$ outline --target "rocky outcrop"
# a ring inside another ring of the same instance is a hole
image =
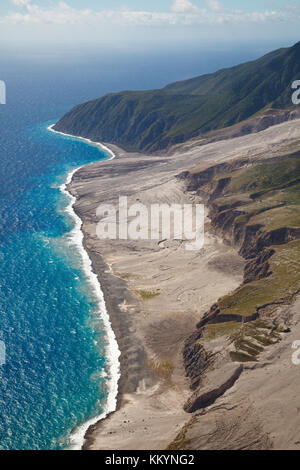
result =
[[[201,321],[197,324],[197,328],[200,329],[205,326],[211,324],[217,324],[221,323],[230,322],[247,323],[255,320],[259,317],[259,313],[257,311],[250,315],[246,316],[239,315],[235,314],[222,314],[219,308],[215,309],[214,305],[203,317]]]
[[[202,331],[200,327],[199,329],[186,340],[183,351],[183,356],[186,373],[187,377],[189,377],[191,384],[191,389],[194,390],[200,385],[204,376],[206,372],[209,368],[213,361],[212,357],[199,342],[202,336]]]
[[[246,263],[244,271],[244,283],[249,283],[256,280],[264,278],[271,275],[270,266],[269,260],[274,253],[275,253],[275,249],[265,249],[255,258],[251,259]]]
[[[228,364],[220,369],[214,371],[209,374],[209,379],[207,384],[192,395],[186,403],[184,407],[186,412],[191,413],[211,405],[221,396],[229,389],[233,386],[240,376],[243,370],[243,366],[240,363],[239,365],[232,363],[233,364]]]

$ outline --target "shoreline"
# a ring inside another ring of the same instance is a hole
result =
[[[111,163],[100,162],[84,167],[76,173],[69,188],[70,192],[77,198],[75,209],[83,221],[83,231],[85,235],[85,245],[101,284],[114,331],[121,351],[121,381],[119,385],[118,404],[116,411],[89,428],[85,436],[84,450],[165,450],[189,419],[189,415],[184,411],[184,404],[191,394],[190,383],[185,373],[182,353],[184,342],[194,331],[200,315],[205,313],[216,299],[216,286],[220,296],[237,287],[242,279],[241,265],[235,250],[225,246],[214,236],[207,236],[205,249],[201,254],[185,250],[183,244],[172,241],[166,244],[155,241],[100,240],[96,235],[96,209],[100,203],[115,204],[125,187],[131,203],[139,201],[145,204],[157,203],[158,187],[160,192],[160,202],[184,204],[194,202],[194,196],[185,190],[184,181],[176,177],[186,166],[184,154],[175,159],[168,155],[149,155],[129,153],[114,146],[119,158]],[[237,270],[228,272],[228,260],[236,260]],[[151,296],[144,298],[139,294],[149,291]],[[159,287],[159,294],[151,295]],[[212,258],[216,260],[216,269],[212,262]],[[225,262],[221,261],[224,254]]]
[[[112,413],[117,410],[119,398],[119,383],[121,376],[120,358],[121,354],[116,335],[111,323],[111,318],[106,303],[100,280],[95,272],[92,259],[84,244],[84,233],[82,229],[83,222],[74,209],[76,199],[68,189],[76,172],[86,165],[82,165],[70,171],[67,176],[66,181],[60,187],[61,192],[69,197],[70,201],[65,210],[75,222],[75,226],[69,234],[72,243],[76,246],[81,256],[83,264],[82,268],[91,287],[98,304],[98,312],[103,322],[106,331],[107,339],[107,345],[105,346],[106,358],[109,370],[107,387],[108,393],[105,405],[101,414],[88,420],[73,431],[70,436],[70,450],[82,450],[86,444],[90,428],[109,416]],[[102,143],[60,132],[53,129],[54,124],[47,128],[49,131],[79,140],[88,144],[99,148],[110,154],[110,158],[103,160],[108,161],[116,158],[116,154]]]
[[[278,125],[259,134],[241,137],[228,141],[177,149],[174,155],[148,155],[129,153],[117,148],[118,160],[107,164],[103,161],[84,166],[75,172],[67,189],[76,201],[74,209],[83,222],[84,245],[103,290],[107,308],[111,315],[110,320],[123,356],[120,361],[122,382],[118,389],[117,406],[114,412],[90,426],[85,434],[84,450],[166,450],[172,444],[183,449],[224,448],[224,436],[215,425],[220,420],[232,433],[236,420],[246,413],[251,419],[247,428],[241,423],[242,430],[249,434],[250,445],[245,437],[247,446],[252,446],[252,437],[258,426],[262,436],[274,431],[273,421],[269,419],[266,424],[261,422],[259,402],[255,401],[242,406],[248,400],[249,385],[255,393],[258,387],[264,404],[270,397],[268,387],[264,387],[264,367],[246,366],[237,384],[219,399],[219,403],[203,415],[187,414],[183,407],[191,397],[190,383],[187,378],[182,355],[183,342],[195,332],[196,325],[203,314],[209,310],[216,300],[238,288],[244,280],[244,261],[238,255],[236,249],[208,231],[204,248],[200,253],[187,252],[176,242],[115,241],[101,240],[96,237],[96,208],[103,202],[115,204],[125,187],[131,203],[153,204],[157,202],[182,204],[198,202],[201,195],[188,190],[182,176],[186,171],[204,171],[213,165],[245,158],[264,159],[272,144],[273,156],[285,155],[298,140],[299,130],[295,122]],[[226,380],[226,370],[222,369],[228,353],[225,339],[217,337],[204,340],[213,354],[220,354],[217,365],[218,381]],[[273,351],[266,351],[264,358],[276,377],[284,363],[274,363],[276,345]],[[237,427],[237,441],[233,448],[240,448],[240,433]],[[287,347],[285,361],[291,359]],[[183,441],[187,431],[191,440]],[[287,379],[292,380],[292,366]],[[209,436],[215,436],[212,443]]]
[[[81,141],[88,144],[89,145],[93,146],[98,147],[111,155],[110,158],[109,158],[104,161],[108,161],[113,159],[117,157],[116,156],[114,152],[109,148],[100,142],[95,142],[90,139],[61,132],[54,129],[55,124],[50,125],[46,128],[51,132],[65,136]],[[78,167],[76,171],[80,169],[82,167]]]

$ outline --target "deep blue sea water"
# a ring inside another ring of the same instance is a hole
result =
[[[9,149],[30,156],[31,175],[20,175],[19,186],[8,194],[4,184],[1,190],[0,275],[0,309],[1,339],[5,342],[7,350],[6,364],[0,368],[0,448],[35,449],[57,449],[67,445],[70,432],[89,417],[98,415],[102,410],[101,404],[105,399],[104,379],[101,373],[105,368],[104,349],[104,330],[100,317],[93,315],[98,310],[89,285],[81,269],[81,257],[69,244],[68,234],[74,225],[74,221],[63,212],[70,200],[58,190],[70,168],[106,157],[99,150],[82,143],[50,133],[45,123],[27,127],[17,134],[14,142],[10,142]]]
[[[98,310],[95,297],[82,269],[82,258],[70,244],[69,236],[75,221],[65,213],[70,200],[58,189],[72,168],[105,158],[105,154],[95,147],[49,132],[46,128],[75,104],[113,90],[158,87],[177,79],[206,72],[260,55],[252,51],[203,55],[203,60],[195,61],[195,55],[182,54],[180,58],[169,55],[162,57],[151,56],[109,57],[85,57],[80,64],[73,58],[42,57],[5,56],[0,63],[0,78],[7,81],[7,105],[0,107],[0,340],[5,342],[7,350],[6,364],[0,367],[0,449],[62,449],[68,447],[70,434],[83,423],[101,413],[106,401],[106,380],[103,374],[107,366],[104,350],[106,335],[101,318],[95,314]]]

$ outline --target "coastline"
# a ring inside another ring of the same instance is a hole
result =
[[[103,144],[99,142],[95,142],[87,138],[85,138],[78,136],[73,135],[54,130],[55,123],[47,127],[48,130],[54,133],[66,136],[83,142],[88,144],[89,145],[93,146],[98,147],[106,152],[110,154],[110,158],[105,161],[115,159],[116,156],[114,152],[109,148]],[[81,168],[80,166],[76,171]]]
[[[64,191],[71,197],[71,211],[78,224],[81,240],[80,245],[89,260],[89,268],[93,274],[104,301],[109,318],[110,327],[117,342],[119,353],[119,373],[113,401],[101,415],[85,423],[71,435],[72,449],[93,450],[140,449],[165,449],[189,418],[183,408],[184,403],[190,394],[189,382],[185,375],[181,352],[184,340],[194,329],[198,317],[188,309],[192,307],[192,302],[184,302],[185,314],[185,325],[179,321],[174,330],[179,337],[174,360],[174,372],[171,377],[164,377],[165,373],[161,374],[160,367],[164,368],[169,359],[156,369],[149,371],[149,364],[157,360],[152,358],[151,352],[136,342],[136,337],[143,340],[140,333],[133,332],[128,312],[122,308],[122,304],[135,305],[137,312],[142,313],[141,299],[137,302],[135,291],[116,269],[108,261],[109,257],[92,248],[89,241],[90,232],[85,227],[85,213],[78,209],[78,194],[74,186],[74,180],[80,180],[80,173],[87,172],[95,166],[102,168],[117,156],[134,160],[134,166],[144,155],[129,154],[113,145],[113,151],[99,142],[65,133],[59,132],[59,134],[76,139],[104,150],[109,150],[110,159],[82,166],[71,172],[64,187]],[[132,429],[125,434],[134,434],[140,430],[143,432],[137,442],[131,438],[127,441],[122,433],[115,430],[115,421],[118,429],[133,419],[139,421],[139,412],[150,405],[150,415],[136,424],[132,423]],[[218,290],[220,295],[237,286],[241,279],[241,271],[224,279],[224,274],[220,275],[221,286]],[[155,439],[155,444],[147,443],[143,434],[152,420],[153,413],[155,417],[155,426],[165,437]],[[216,238],[212,237],[208,244],[209,253],[203,264],[205,264],[215,250],[235,256],[234,251],[220,246]],[[208,294],[208,301],[201,309],[203,313],[215,299],[216,291],[209,286],[214,277],[204,276],[205,282],[204,292]],[[139,372],[132,377],[130,349],[135,349],[135,365]],[[152,403],[157,394],[163,394],[162,407],[157,409]],[[105,444],[105,435],[114,436],[116,433],[118,442],[110,447],[109,440]],[[180,187],[180,200],[188,203],[190,197]],[[153,163],[166,162],[159,157],[151,156],[150,172]],[[176,170],[171,179],[179,172],[176,164]],[[165,401],[170,401],[171,406],[165,406]],[[49,131],[56,132],[50,125]],[[169,302],[163,302],[164,308]],[[174,382],[178,384],[175,391]],[[137,247],[137,253],[141,248]]]
[[[176,176],[186,165],[184,153],[178,161],[169,156],[130,154],[112,145],[113,150],[117,152],[118,158],[112,162],[104,161],[85,166],[76,172],[68,189],[76,199],[75,210],[83,222],[82,228],[85,238],[85,246],[101,284],[110,318],[121,352],[121,378],[119,385],[116,411],[90,427],[85,436],[84,450],[164,450],[190,418],[182,407],[190,395],[190,383],[185,375],[182,352],[184,340],[194,331],[200,312],[204,313],[216,299],[216,295],[223,295],[240,284],[242,277],[242,265],[234,249],[226,246],[213,236],[208,236],[203,256],[186,250],[175,242],[168,246],[155,242],[143,242],[99,240],[96,234],[96,209],[100,203],[115,204],[124,187],[134,202],[138,198],[145,204],[157,199],[158,187],[166,202],[191,202],[191,194],[186,192],[181,181]],[[156,286],[160,277],[160,296],[152,299],[142,299],[138,292]],[[228,260],[235,260],[235,272],[228,272]],[[217,268],[213,266],[212,258],[216,260]],[[225,255],[224,262],[219,261]]]
[[[263,158],[273,142],[276,150],[272,153],[280,155],[299,134],[296,121],[279,125],[257,134],[204,145],[178,148],[176,153],[171,155],[154,155],[130,154],[112,145],[118,156],[113,162],[103,161],[84,166],[74,173],[68,190],[75,199],[74,210],[82,222],[85,249],[88,253],[102,288],[111,324],[121,351],[121,375],[115,412],[91,425],[86,432],[83,449],[100,450],[164,450],[173,442],[181,429],[185,430],[191,416],[183,411],[184,404],[191,394],[190,385],[183,366],[182,347],[186,338],[195,332],[195,325],[216,300],[237,288],[243,280],[244,265],[235,249],[225,244],[213,234],[207,233],[205,246],[201,253],[186,252],[179,243],[110,240],[100,241],[96,235],[96,209],[102,202],[115,204],[120,194],[124,194],[124,187],[129,197],[129,203],[140,202],[147,205],[155,202],[176,203],[199,202],[200,195],[186,190],[183,178],[178,178],[185,170],[206,169],[213,164],[227,162],[243,158]],[[241,384],[248,385],[249,376],[256,377],[247,367],[237,387],[233,387],[230,394],[239,394]],[[213,428],[217,414],[218,406],[203,419]],[[141,292],[152,293],[158,286],[160,292],[152,298],[142,298]],[[205,436],[197,448],[206,448]],[[216,353],[222,345],[216,340],[214,345]],[[235,398],[229,411],[236,408]]]
[[[73,208],[76,198],[68,191],[68,187],[72,181],[74,174],[83,167],[81,166],[70,171],[67,176],[66,181],[60,187],[61,192],[68,196],[70,202],[66,208],[66,213],[72,217],[76,225],[69,234],[71,242],[76,247],[82,258],[82,268],[91,286],[98,304],[98,313],[102,319],[107,334],[106,359],[110,372],[107,386],[108,392],[106,403],[101,414],[85,422],[72,432],[70,436],[70,450],[80,450],[84,447],[86,439],[85,437],[89,429],[100,421],[104,419],[111,413],[117,409],[118,397],[118,386],[121,376],[119,359],[121,355],[115,333],[112,327],[109,313],[107,309],[103,291],[102,292],[101,282],[93,268],[93,263],[84,243],[84,234],[82,230],[82,221]],[[53,128],[54,124],[47,128],[49,131],[79,140],[91,145],[98,147],[108,153],[111,157],[104,161],[113,160],[116,156],[113,151],[101,143],[91,141],[91,140],[56,131]]]

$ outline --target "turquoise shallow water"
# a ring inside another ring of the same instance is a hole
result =
[[[107,368],[105,353],[106,335],[102,320],[97,314],[98,306],[90,285],[82,269],[82,260],[80,254],[70,243],[70,233],[74,226],[74,221],[65,211],[70,202],[69,198],[61,192],[60,187],[71,169],[96,160],[107,158],[105,154],[94,147],[78,141],[52,133],[47,130],[48,122],[22,130],[15,143],[27,152],[30,147],[32,159],[41,163],[14,193],[4,195],[1,206],[0,265],[0,338],[5,342],[7,351],[6,364],[0,368],[0,445],[2,449],[60,449],[68,446],[70,433],[89,418],[99,415],[103,410],[107,394],[105,372]]]

